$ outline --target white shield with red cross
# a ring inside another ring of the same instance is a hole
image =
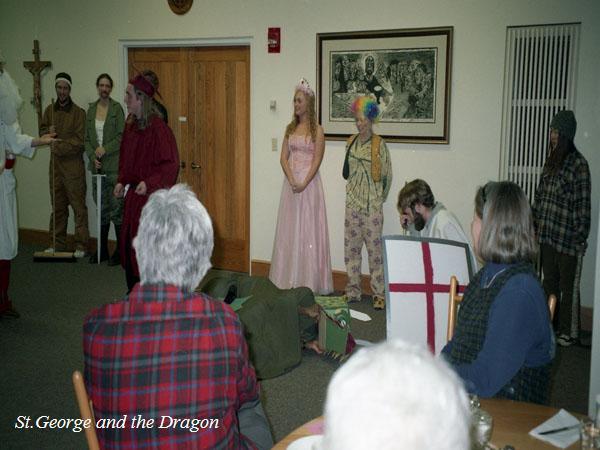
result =
[[[438,354],[446,343],[449,300],[450,276],[456,276],[459,284],[459,292],[463,292],[472,275],[471,259],[467,244],[448,240],[432,238],[420,238],[405,236],[383,236],[386,307],[387,339],[400,338],[406,341],[428,346],[433,353]]]

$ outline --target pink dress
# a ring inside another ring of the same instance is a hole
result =
[[[333,291],[332,275],[326,210],[322,184],[318,171],[306,188],[300,193],[294,193],[286,177],[284,179],[278,214],[278,219],[269,277],[272,282],[281,289],[305,286],[311,288],[315,294],[327,294]],[[288,139],[289,151],[289,165],[295,179],[300,182],[304,180],[311,166],[315,151],[315,145],[308,136],[290,135]]]

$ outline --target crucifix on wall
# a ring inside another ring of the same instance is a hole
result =
[[[51,61],[41,61],[40,58],[39,41],[34,39],[34,46],[33,51],[34,57],[34,61],[27,61],[22,64],[30,71],[34,79],[33,104],[36,108],[38,119],[38,127],[41,122],[42,117],[41,98],[41,72],[47,67],[51,66]]]

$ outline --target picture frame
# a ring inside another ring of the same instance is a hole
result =
[[[318,118],[324,129],[326,140],[344,140],[357,132],[350,105],[358,95],[372,95],[380,106],[380,117],[374,131],[390,142],[449,144],[449,132],[453,27],[431,28],[327,33],[318,33],[316,38],[317,52],[317,72]]]

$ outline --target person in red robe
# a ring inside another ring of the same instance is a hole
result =
[[[175,138],[171,130],[161,118],[152,99],[155,88],[143,76],[139,75],[130,81],[125,92],[125,102],[129,113],[121,142],[118,179],[114,191],[115,197],[125,197],[120,243],[121,263],[125,270],[128,289],[130,291],[139,280],[139,271],[135,251],[131,243],[137,234],[141,212],[150,195],[157,190],[171,187],[176,183],[179,167],[179,158]]]

